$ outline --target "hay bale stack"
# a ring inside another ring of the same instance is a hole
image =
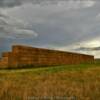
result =
[[[50,50],[41,48],[27,47],[29,46],[14,45],[16,46],[12,46],[12,52],[8,52],[2,53],[2,58],[0,62],[1,68],[2,66],[15,67],[22,67],[26,65],[26,66],[29,65],[39,66],[50,65],[59,65],[74,64],[78,64],[87,62],[91,62],[94,61],[94,56],[82,54],[67,52],[54,50]]]

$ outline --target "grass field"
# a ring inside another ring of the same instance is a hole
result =
[[[89,64],[71,65],[62,66],[50,67],[38,68],[22,69],[0,70],[0,100],[100,100],[100,64],[98,63],[94,63],[96,64]]]

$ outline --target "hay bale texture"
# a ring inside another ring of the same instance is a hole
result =
[[[8,52],[2,53],[2,59],[0,61],[0,68],[17,67],[22,67],[26,65],[26,66],[29,65],[39,66],[50,65],[59,65],[74,64],[78,64],[88,62],[93,62],[94,60],[94,56],[82,54],[67,52],[54,50],[50,50],[41,48],[37,48],[25,46],[19,45],[16,45],[12,46],[12,52]]]

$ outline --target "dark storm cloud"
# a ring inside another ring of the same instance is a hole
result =
[[[11,7],[18,6],[22,4],[21,0],[0,0],[0,7]]]

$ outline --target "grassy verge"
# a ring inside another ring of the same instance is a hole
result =
[[[32,67],[34,68],[30,67],[32,68],[27,68],[23,69],[25,68],[17,69],[19,68],[15,69],[2,69],[1,68],[0,73],[25,73],[23,72],[28,73],[39,74],[48,73],[52,73],[64,71],[80,71],[89,69],[99,67],[100,65],[100,63],[88,64],[89,63],[85,64],[73,65],[68,65],[54,66],[49,66],[36,68]]]

